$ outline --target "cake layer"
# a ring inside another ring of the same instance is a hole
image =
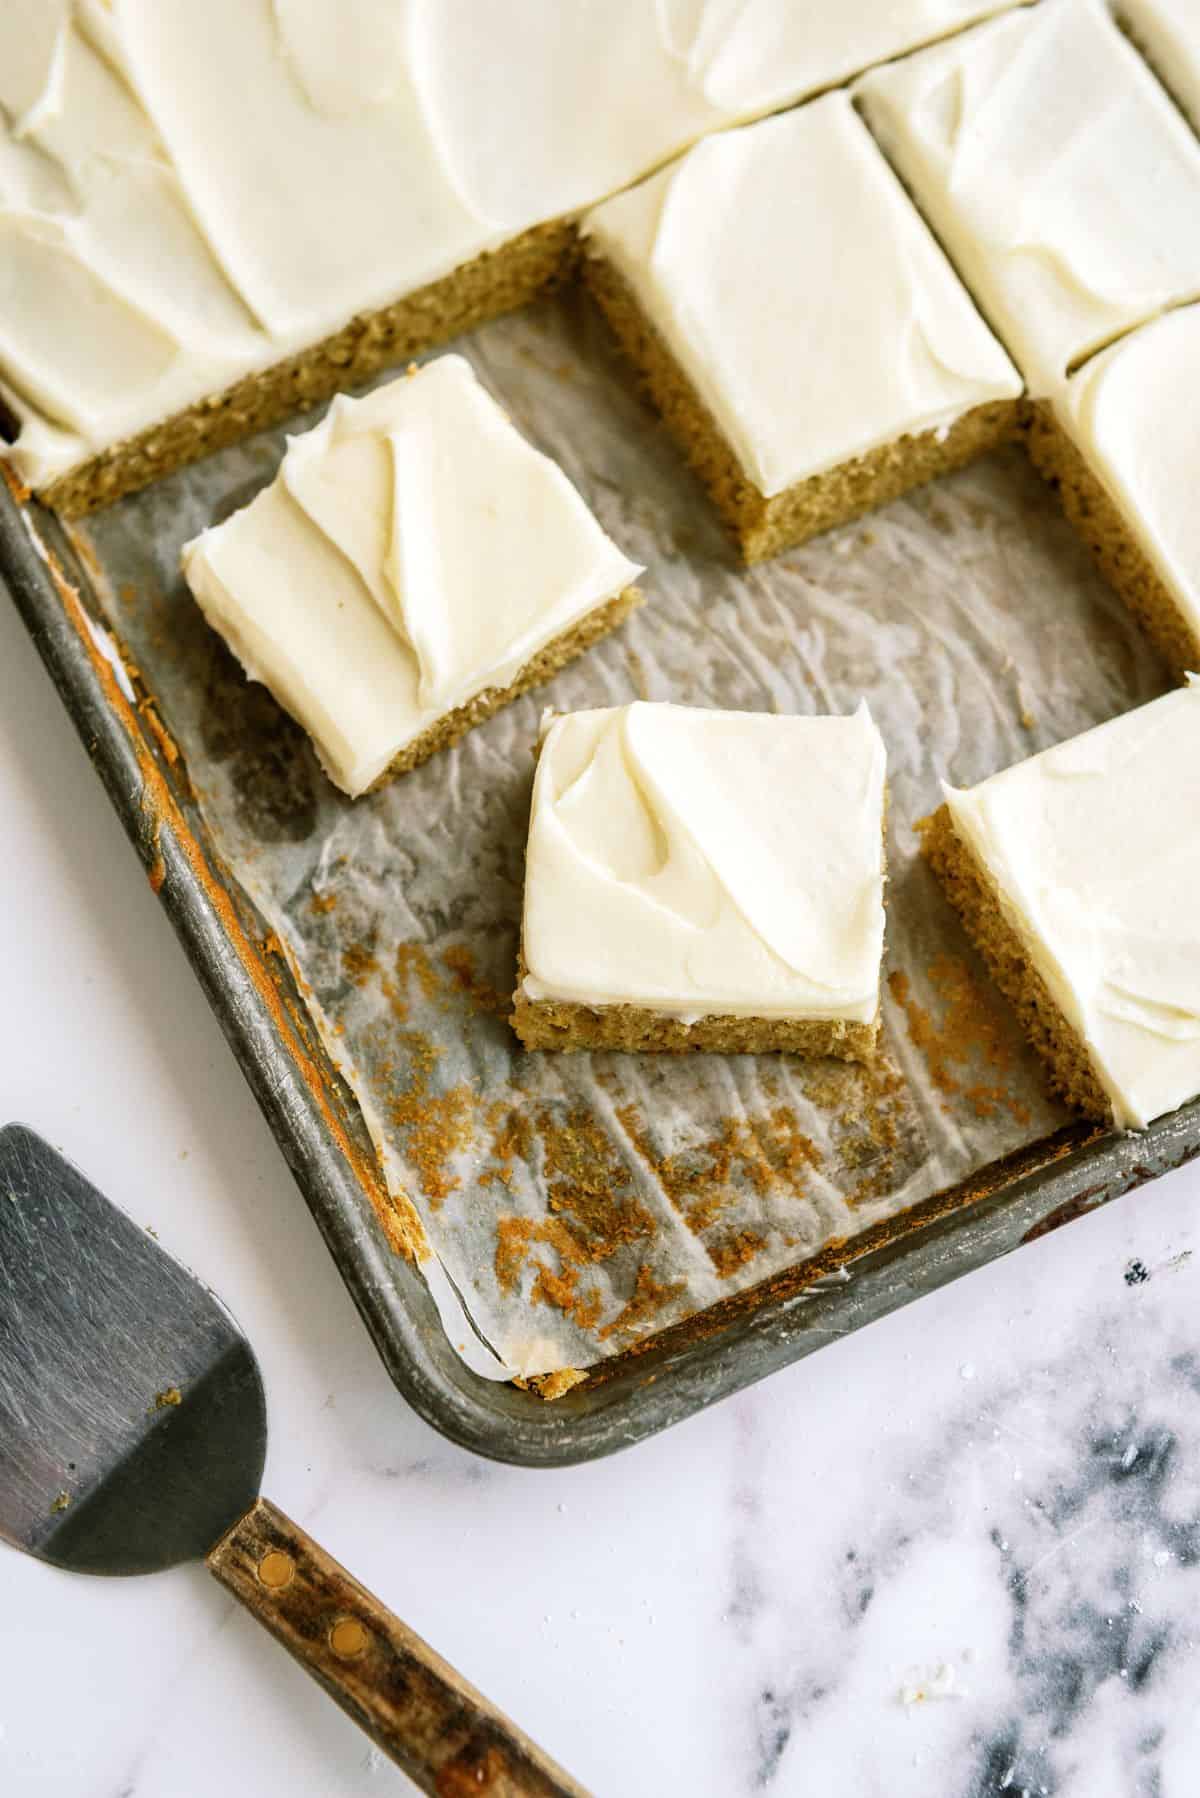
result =
[[[1031,450],[1038,465],[1058,483],[1067,513],[1090,543],[1102,567],[1142,617],[1181,674],[1200,668],[1200,511],[1196,499],[1196,468],[1200,437],[1190,395],[1200,393],[1200,305],[1177,310],[1137,330],[1087,363],[1042,409],[1031,433]],[[1048,428],[1063,433],[1082,461],[1082,469],[1048,437]]]
[[[544,729],[534,787],[526,871],[520,1004],[579,1004],[592,1008],[629,1006],[690,1026],[702,1019],[833,1020],[875,1026],[883,935],[883,824],[885,751],[864,704],[852,718],[789,717],[639,703],[554,717]]]
[[[100,455],[345,331],[353,319],[385,310],[538,225],[600,199],[710,130],[767,109],[1009,3],[999,0],[851,0],[814,23],[780,0],[708,0],[687,9],[632,0],[578,0],[549,12],[533,0],[489,0],[487,7],[448,7],[434,0],[115,0],[17,0],[0,10],[0,391],[21,426],[11,455],[23,479],[41,489]],[[432,307],[426,344],[444,335]],[[419,350],[410,330],[396,354]],[[493,309],[513,301],[502,284]],[[139,475],[160,471],[143,456]]]
[[[1169,90],[1188,115],[1196,128],[1200,130],[1200,9],[1194,0],[1119,0],[1118,14],[1130,35],[1144,52]]]
[[[1018,396],[1023,385],[843,92],[782,115],[705,139],[676,163],[589,213],[581,226],[590,252],[615,267],[759,492],[769,497],[906,435],[948,428],[977,405]]]
[[[854,89],[869,122],[1037,397],[1049,392],[1085,357],[1165,308],[1200,295],[1200,144],[1100,0],[1042,0],[1039,5],[1010,14],[864,77]]]
[[[642,1053],[788,1054],[865,1062],[873,1061],[877,1047],[877,1022],[863,1023],[840,1019],[799,1019],[731,1015],[706,1016],[691,1023],[641,1007],[620,1005],[596,1007],[564,1001],[529,1001],[521,988],[516,994],[511,1022],[524,1048],[536,1050]]]
[[[1025,1034],[1044,1062],[1049,1088],[1075,1110],[1100,1122],[1112,1123],[1112,1103],[1098,1077],[1086,1045],[1059,1008],[1045,982],[1032,963],[1025,942],[1005,914],[997,887],[966,841],[955,830],[946,804],[917,824],[923,854],[988,967],[990,975],[1013,1006]]]
[[[1063,1018],[1085,1049],[1118,1125],[1142,1127],[1200,1092],[1200,763],[1200,681],[1014,766],[965,791],[945,790],[952,827],[994,890],[1000,913]]]
[[[184,573],[206,616],[229,644],[251,678],[262,680],[308,731],[331,778],[353,796],[366,790],[409,748],[485,690],[507,688],[542,650],[623,594],[639,571],[609,540],[561,469],[522,438],[462,357],[445,356],[357,401],[339,397],[316,429],[291,441],[275,481],[245,508],[184,546]]]

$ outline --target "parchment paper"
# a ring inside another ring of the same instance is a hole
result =
[[[303,736],[209,634],[176,571],[182,542],[246,501],[275,474],[282,432],[225,452],[90,520],[85,531],[111,585],[106,604],[181,750],[217,845],[291,957],[327,1046],[360,1100],[392,1190],[409,1195],[428,1232],[434,1290],[450,1317],[458,1294],[481,1340],[454,1326],[473,1364],[499,1377],[587,1367],[645,1335],[924,1198],[1065,1121],[1043,1093],[1036,1065],[917,855],[912,823],[939,803],[939,778],[964,785],[1163,691],[1165,675],[1016,447],[753,571],[740,571],[707,505],[582,296],[572,293],[483,328],[459,345],[523,430],[563,465],[620,546],[647,567],[644,610],[553,682],[376,795],[351,805],[325,781]],[[884,1059],[873,1072],[782,1057],[524,1055],[506,1023],[517,944],[533,744],[540,712],[653,698],[733,708],[848,712],[864,694],[887,742],[891,791]]]

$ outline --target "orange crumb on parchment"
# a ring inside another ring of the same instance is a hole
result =
[[[341,954],[342,969],[350,983],[359,987],[364,986],[372,974],[378,971],[379,964],[372,950],[363,944],[349,943],[343,947]]]
[[[694,1233],[702,1236],[728,1206],[736,1202],[746,1186],[759,1197],[776,1190],[798,1198],[806,1191],[808,1172],[822,1163],[819,1148],[800,1128],[793,1108],[776,1104],[764,1119],[753,1122],[742,1117],[724,1119],[714,1134],[699,1143],[671,1154],[660,1154],[641,1113],[631,1104],[617,1108],[617,1118],[668,1198]]]
[[[889,974],[888,985],[893,997],[904,1011],[910,1036],[928,1064],[931,1082],[945,1101],[959,1096],[980,1119],[990,1118],[1002,1107],[1021,1125],[1031,1122],[1029,1108],[1013,1095],[1002,1078],[969,1079],[970,1071],[982,1067],[1001,1077],[1011,1071],[1012,1056],[1000,1015],[974,981],[966,964],[959,958],[943,953],[936,956],[926,972],[941,1005],[941,1020],[937,1020],[913,997],[909,975],[898,969]]]
[[[766,1238],[756,1231],[745,1229],[727,1236],[708,1246],[708,1251],[716,1271],[721,1278],[725,1279],[746,1266],[767,1246]]]
[[[831,1141],[843,1169],[862,1173],[844,1197],[852,1208],[888,1194],[903,1178],[906,1153],[912,1151],[903,1128],[913,1105],[902,1075],[882,1050],[871,1064],[814,1061],[803,1066],[798,1075],[807,1098],[825,1114]]]
[[[549,1374],[535,1377],[529,1382],[546,1402],[551,1402],[560,1398],[587,1379],[587,1373],[583,1370],[568,1368]]]
[[[436,1209],[462,1182],[452,1165],[454,1155],[469,1148],[474,1141],[476,1097],[464,1081],[435,1094],[430,1088],[432,1070],[441,1050],[419,1031],[398,1032],[397,1043],[408,1055],[409,1085],[390,1105],[391,1123],[402,1133],[405,1155],[414,1171],[421,1193]]]
[[[683,1295],[686,1289],[686,1281],[660,1282],[655,1280],[648,1264],[644,1263],[639,1267],[632,1296],[619,1313],[599,1331],[600,1340],[607,1340],[616,1335],[626,1336],[639,1331],[646,1325],[658,1322],[663,1311],[674,1305]]]
[[[502,1101],[496,1101],[489,1109],[486,1121],[493,1133],[488,1150],[488,1159],[500,1165],[486,1168],[479,1176],[478,1184],[485,1188],[496,1183],[511,1186],[516,1161],[527,1162],[532,1151],[534,1133],[531,1118],[523,1111],[509,1107]]]
[[[600,1289],[585,1280],[586,1272],[632,1246],[655,1236],[655,1220],[631,1191],[631,1175],[599,1121],[582,1107],[563,1116],[544,1106],[530,1114],[534,1138],[525,1138],[525,1126],[514,1112],[500,1119],[492,1153],[527,1156],[535,1146],[540,1148],[542,1175],[551,1215],[541,1219],[510,1215],[497,1219],[495,1273],[502,1291],[514,1292],[527,1268],[533,1271],[532,1303],[553,1305],[581,1329],[595,1329],[604,1309]],[[650,1302],[644,1290],[640,1303],[643,1312]],[[611,1330],[627,1327],[614,1319]]]
[[[478,1010],[507,1015],[512,1003],[511,993],[502,992],[478,972],[473,951],[467,944],[450,945],[442,951],[439,958],[451,977],[453,990],[468,997]]]
[[[427,950],[422,943],[413,941],[399,944],[395,956],[395,972],[405,987],[414,976],[426,1000],[434,1000],[439,996],[440,986],[437,974],[433,967]]]

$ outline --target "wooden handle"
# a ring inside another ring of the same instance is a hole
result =
[[[208,1555],[208,1567],[374,1741],[424,1792],[445,1798],[589,1798],[587,1793],[292,1521],[261,1498]]]

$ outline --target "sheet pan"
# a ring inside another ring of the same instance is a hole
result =
[[[0,567],[162,897],[397,1385],[433,1424],[483,1453],[535,1465],[609,1453],[1200,1151],[1200,1107],[1190,1107],[1138,1137],[1112,1137],[1072,1122],[1044,1096],[1036,1065],[916,854],[912,823],[937,802],[941,777],[964,783],[1163,691],[1165,675],[1016,447],[757,570],[739,571],[706,506],[581,296],[565,295],[484,328],[459,345],[526,432],[561,461],[619,543],[647,566],[644,612],[555,681],[379,795],[352,806],[325,783],[302,736],[209,634],[176,573],[179,544],[250,497],[275,471],[285,434],[265,433],[69,529],[9,491],[0,496]],[[867,696],[890,756],[889,913],[884,1057],[873,1073],[783,1058],[525,1056],[508,1029],[533,741],[540,707],[617,703],[639,696],[774,710],[847,710]]]

